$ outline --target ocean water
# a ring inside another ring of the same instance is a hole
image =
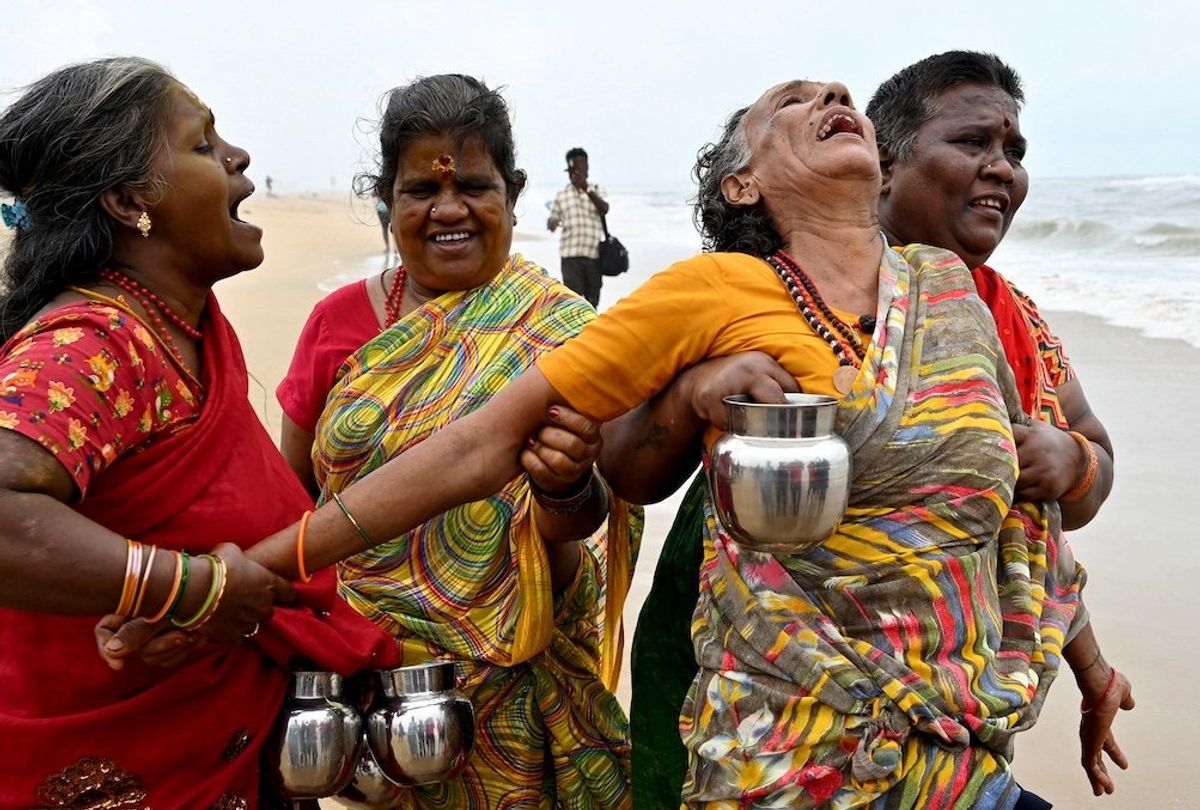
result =
[[[1116,325],[1132,327],[1151,337],[1178,338],[1200,348],[1200,265],[1200,174],[1150,177],[1079,178],[1036,180],[1006,239],[988,263],[1013,280],[1044,309],[1075,311],[1099,316]],[[631,271],[617,279],[606,279],[601,304],[602,310],[658,271],[699,251],[700,241],[692,221],[689,189],[634,191],[610,190],[609,228],[630,251]],[[519,220],[515,249],[558,274],[557,236],[545,231],[546,210],[557,188],[532,187],[522,197],[516,210]],[[379,271],[380,263],[374,260],[360,267],[347,267],[321,286],[330,290],[341,283]]]

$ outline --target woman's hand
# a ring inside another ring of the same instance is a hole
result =
[[[1041,421],[1034,421],[1026,425],[1013,425],[1020,471],[1017,483],[1017,494],[1022,498],[1035,501],[1055,501],[1075,485],[1086,462],[1081,447],[1067,432]]]
[[[594,464],[600,455],[602,444],[599,426],[583,415],[565,406],[559,405],[550,408],[547,413],[548,424],[543,425],[529,440],[520,457],[522,467],[534,485],[544,492],[552,494],[574,489],[585,475],[590,475]]]
[[[1083,694],[1083,705],[1091,707],[1081,715],[1079,731],[1082,751],[1081,761],[1095,796],[1114,793],[1115,785],[1108,772],[1103,757],[1105,753],[1121,770],[1128,767],[1128,760],[1119,746],[1112,731],[1112,724],[1119,710],[1132,710],[1135,705],[1130,682],[1125,676],[1109,667],[1104,667],[1103,677],[1081,678],[1077,680]]]
[[[212,615],[196,626],[196,632],[208,639],[221,643],[233,643],[256,632],[259,624],[271,617],[275,602],[291,600],[293,590],[292,584],[247,557],[237,545],[230,543],[221,543],[210,552],[225,563],[226,579],[223,593]]]
[[[746,352],[700,363],[683,373],[676,382],[697,417],[722,429],[727,429],[727,409],[723,398],[736,395],[749,395],[754,401],[762,403],[785,403],[785,393],[795,393],[801,390],[795,378],[785,370],[770,356],[761,352]]]
[[[126,658],[137,654],[145,663],[154,666],[172,668],[182,664],[202,643],[202,639],[195,634],[178,630],[168,623],[151,623],[142,618],[130,620],[120,616],[109,614],[96,625],[94,632],[99,655],[112,670],[122,670]]]

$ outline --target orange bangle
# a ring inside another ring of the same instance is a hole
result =
[[[299,528],[297,540],[297,568],[300,581],[306,583],[310,581],[312,577],[306,571],[304,561],[304,545],[308,521],[312,514],[312,510],[306,510],[301,518]]]
[[[140,611],[147,592],[152,572],[152,568],[158,547],[151,544],[144,570],[141,575],[135,599],[133,604],[131,616],[136,617]]]
[[[176,561],[174,579],[172,586],[166,598],[160,611],[153,616],[146,620],[151,623],[156,623],[160,621],[165,617],[173,603],[181,585],[183,569],[183,555],[175,551]]]
[[[1080,500],[1089,492],[1095,481],[1098,469],[1098,456],[1094,447],[1089,439],[1076,431],[1068,431],[1069,435],[1084,448],[1087,458],[1086,469],[1081,479],[1070,489],[1060,496],[1060,502],[1074,502]]]
[[[126,567],[122,592],[115,613],[119,616],[128,616],[134,600],[141,571],[142,546],[139,542],[127,539],[127,552]]]

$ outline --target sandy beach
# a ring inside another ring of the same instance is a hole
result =
[[[1195,401],[1200,393],[1200,351],[1179,341],[1149,339],[1089,316],[1056,312],[1047,316],[1067,345],[1094,409],[1107,425],[1116,449],[1117,479],[1112,497],[1093,525],[1071,535],[1072,547],[1091,572],[1086,596],[1105,654],[1132,678],[1138,709],[1118,719],[1117,735],[1133,766],[1117,776],[1118,792],[1112,797],[1093,799],[1079,762],[1076,722],[1079,695],[1069,675],[1055,685],[1038,728],[1019,739],[1014,769],[1022,783],[1062,808],[1187,808],[1200,806],[1190,785],[1195,738],[1187,702],[1200,659],[1195,643],[1200,599],[1192,589],[1200,571],[1194,524],[1186,509],[1199,430],[1184,420],[1167,421],[1154,404]],[[240,335],[252,376],[251,398],[273,436],[278,436],[280,417],[273,390],[285,371],[297,335],[312,305],[329,289],[384,262],[379,226],[369,206],[349,198],[267,198],[259,195],[242,206],[242,216],[264,227],[266,260],[261,268],[217,285],[218,296]],[[657,555],[674,513],[677,498],[648,509],[647,530],[626,611],[627,641],[651,580]],[[655,252],[628,243],[637,272],[650,269],[636,264]],[[515,249],[545,241],[541,234],[520,235]],[[628,705],[628,667],[619,696]],[[538,243],[537,258],[553,254],[553,247]]]

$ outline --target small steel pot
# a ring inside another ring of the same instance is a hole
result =
[[[348,784],[353,777],[362,741],[362,720],[358,712],[341,702],[342,676],[331,672],[299,671],[292,673],[289,694],[264,749],[264,776],[284,798],[320,798],[332,796]]]
[[[759,404],[743,396],[725,398],[731,430],[716,441],[710,453],[707,477],[713,504],[723,527],[741,546],[772,553],[797,553],[817,545],[835,531],[846,510],[851,476],[851,457],[846,443],[833,432],[837,403],[834,397],[789,393],[785,404]]]
[[[474,742],[474,711],[471,701],[455,688],[455,667],[451,662],[436,662],[427,664],[379,671],[382,698],[366,718],[367,740],[378,764],[386,776],[401,786],[414,786],[439,782],[452,778],[465,766]]]

